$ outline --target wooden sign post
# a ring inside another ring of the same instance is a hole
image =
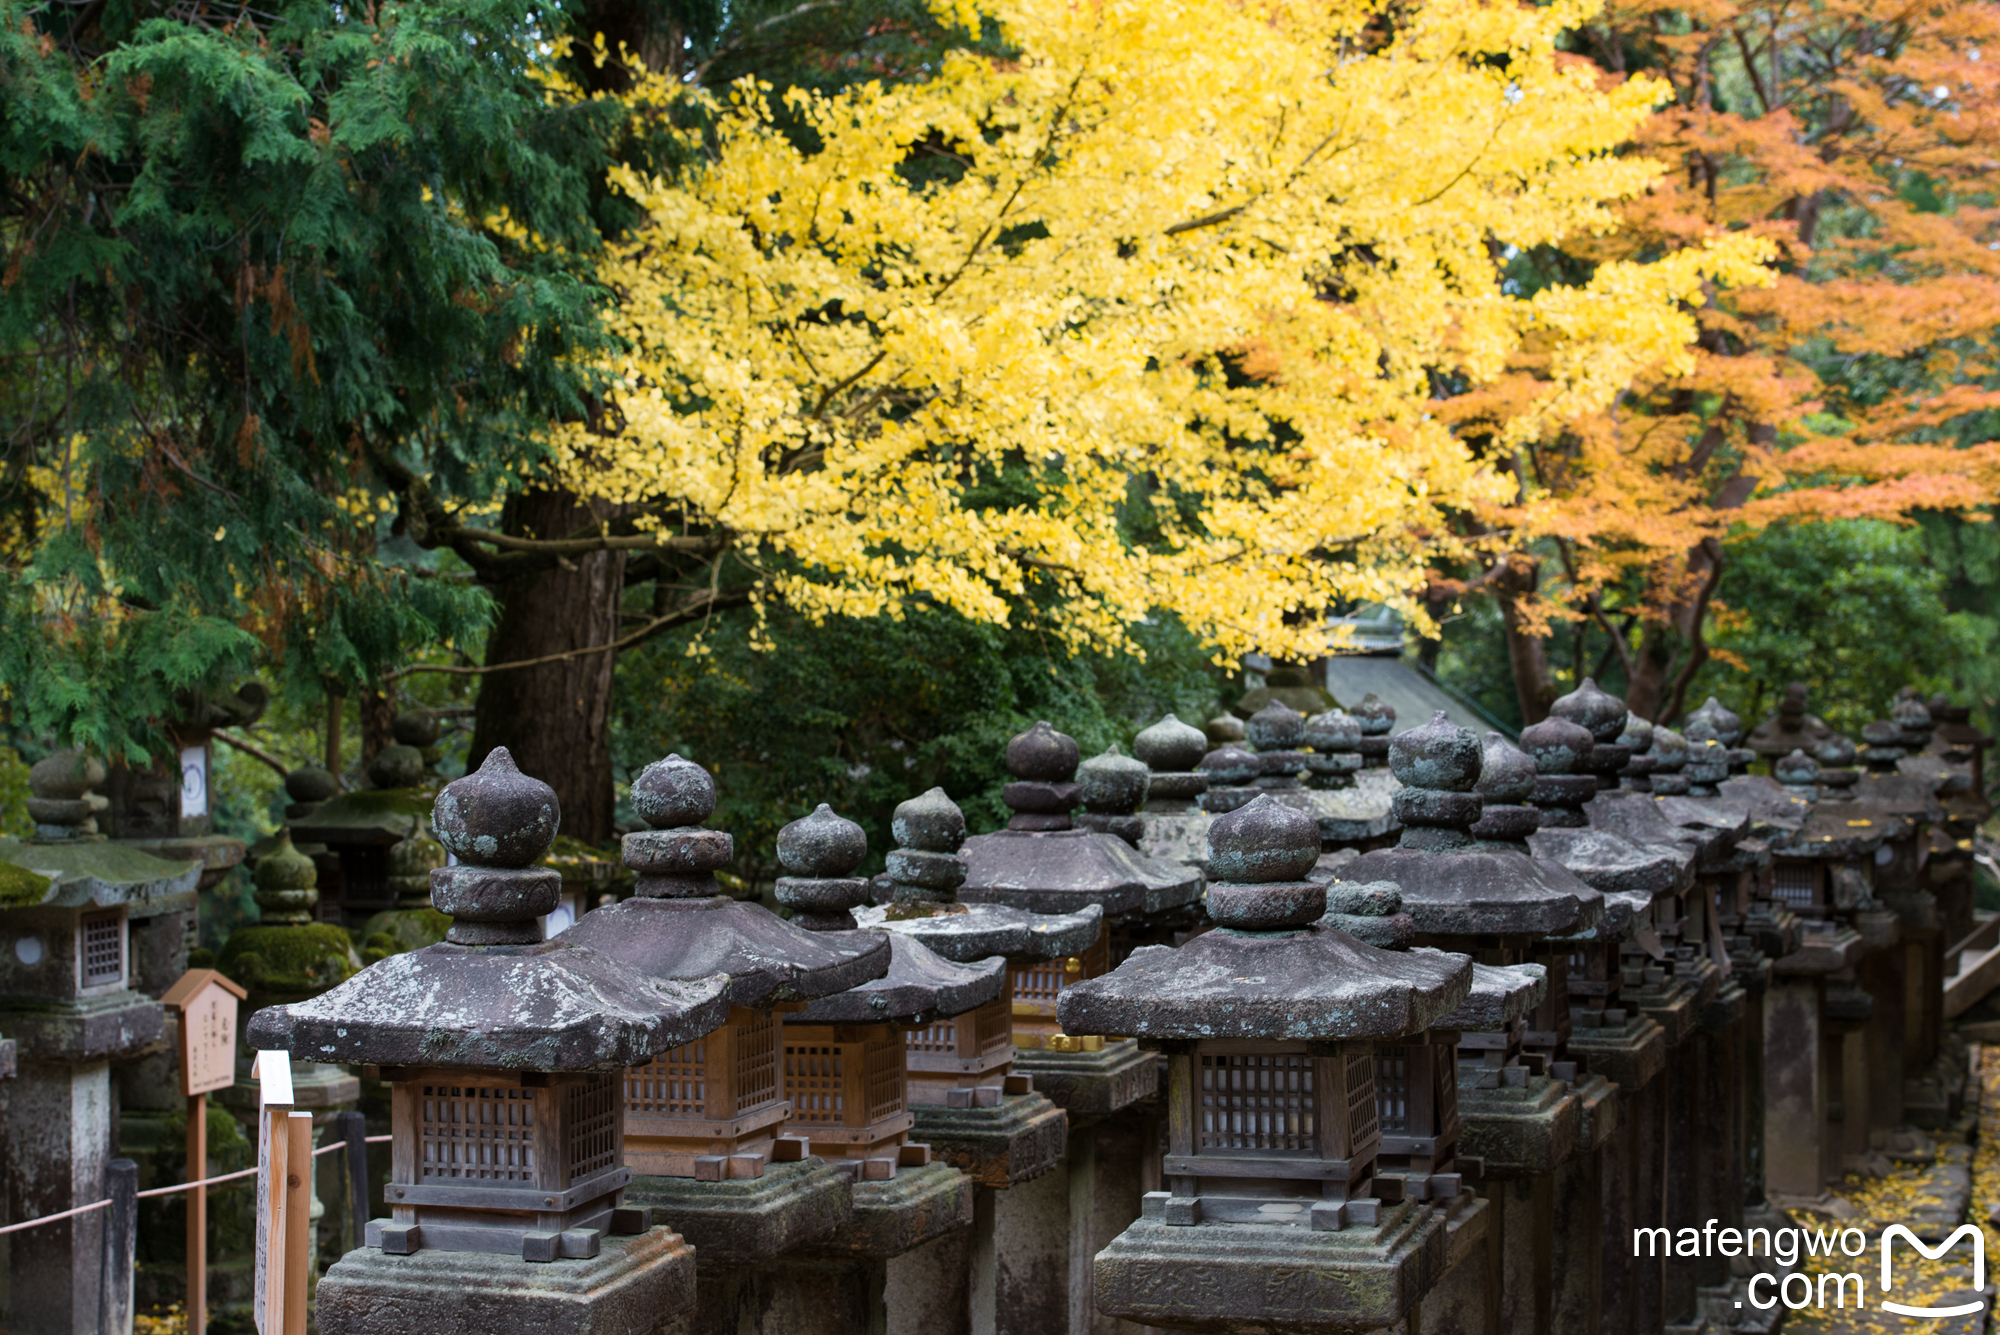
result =
[[[255,1317],[260,1335],[305,1335],[312,1233],[310,1222],[312,1155],[312,1119],[310,1113],[294,1111],[289,1055],[282,1051],[259,1051],[253,1073],[260,1082],[259,1158]]]
[[[181,1088],[189,1103],[186,1136],[186,1181],[196,1183],[207,1177],[206,1094],[231,1085],[234,1079],[238,1005],[247,991],[217,971],[196,968],[185,973],[161,998],[166,1008],[178,1014]],[[206,1289],[206,1187],[194,1185],[186,1195],[187,1314],[189,1335],[204,1335],[207,1320]]]

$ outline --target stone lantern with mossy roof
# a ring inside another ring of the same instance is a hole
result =
[[[728,1015],[727,977],[681,981],[644,977],[599,952],[562,939],[543,941],[539,920],[561,895],[559,874],[533,865],[558,830],[559,812],[552,789],[518,772],[505,748],[496,748],[478,770],[439,794],[435,826],[461,862],[432,872],[433,900],[453,920],[446,942],[385,958],[320,997],[256,1012],[248,1024],[252,1045],[315,1060],[366,1064],[392,1085],[390,1177],[383,1194],[392,1218],[369,1222],[366,1246],[345,1256],[319,1281],[315,1319],[325,1335],[404,1335],[413,1328],[441,1332],[647,1329],[693,1308],[693,1258],[684,1241],[620,1200],[632,1172],[622,1164],[621,1073],[718,1028]]]
[[[1106,1315],[1166,1329],[1348,1332],[1393,1325],[1444,1275],[1446,1223],[1434,1205],[1376,1190],[1381,1143],[1376,1046],[1419,1036],[1465,1001],[1473,985],[1470,960],[1438,951],[1384,951],[1323,922],[1328,888],[1307,878],[1320,853],[1315,820],[1265,795],[1216,821],[1211,830],[1209,913],[1217,928],[1178,948],[1141,948],[1111,973],[1064,992],[1062,1020],[1070,1031],[1133,1033],[1167,1054],[1168,1139],[1160,1173],[1169,1188],[1147,1195],[1143,1214],[1096,1257],[1095,1304]]]

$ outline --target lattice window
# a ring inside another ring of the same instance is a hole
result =
[[[845,1061],[843,1048],[838,1045],[787,1045],[784,1060],[785,1096],[793,1102],[791,1120],[816,1125],[841,1125],[844,1121]]]
[[[1057,959],[1037,962],[1013,969],[1011,978],[1014,1001],[1024,1003],[1054,1003],[1064,984],[1066,959]]]
[[[780,1025],[775,1011],[759,1011],[749,1020],[736,1027],[736,1070],[735,1075],[736,1115],[741,1115],[777,1102],[783,1097],[780,1082]]]
[[[1012,1045],[1012,1026],[1010,1010],[1003,1000],[980,1007],[974,1014],[978,1054],[983,1057]]]
[[[1349,1141],[1350,1147],[1359,1147],[1376,1136],[1378,1127],[1378,1113],[1374,1082],[1374,1054],[1365,1052],[1346,1056]]]
[[[1198,1150],[1205,1151],[1240,1149],[1271,1151],[1316,1152],[1312,1060],[1303,1054],[1202,1054]]]
[[[907,1052],[912,1055],[956,1055],[958,1050],[957,1019],[940,1019],[929,1025],[906,1030],[904,1040]]]
[[[1814,905],[1817,871],[1814,866],[1781,863],[1776,866],[1773,892],[1776,899],[1796,909]]]
[[[126,939],[124,915],[116,910],[83,915],[80,921],[82,987],[123,984],[126,974],[125,943]]]
[[[707,1113],[705,1040],[697,1040],[661,1054],[649,1063],[628,1069],[624,1080],[627,1115],[675,1118],[705,1118]]]
[[[906,1090],[903,1054],[900,1044],[891,1039],[867,1043],[864,1049],[863,1088],[867,1104],[869,1123],[878,1123],[904,1112],[906,1104]]]
[[[1376,1093],[1380,1125],[1385,1134],[1407,1135],[1411,1133],[1411,1114],[1409,1082],[1411,1059],[1409,1050],[1397,1048],[1383,1050],[1377,1072]]]
[[[617,1165],[618,1158],[618,1118],[616,1078],[605,1076],[565,1087],[565,1149],[569,1170],[567,1187]]]
[[[1443,1136],[1450,1135],[1458,1126],[1456,1055],[1450,1048],[1439,1046],[1432,1057],[1433,1101],[1436,1134]]]
[[[535,1186],[534,1136],[537,1091],[505,1086],[425,1084],[421,1086],[419,1180]]]

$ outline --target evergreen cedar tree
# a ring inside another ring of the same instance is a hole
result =
[[[1680,716],[1711,648],[1704,634],[1723,575],[1725,537],[1754,533],[1774,521],[1907,517],[1982,508],[1995,494],[1996,324],[2000,324],[2000,236],[1993,204],[2000,181],[2000,12],[1990,6],[1939,3],[1889,8],[1856,0],[1761,4],[1708,0],[1692,5],[1616,0],[1577,29],[1571,44],[1610,82],[1641,72],[1670,84],[1673,98],[1641,126],[1634,146],[1673,169],[1623,208],[1618,230],[1519,255],[1510,276],[1524,285],[1585,274],[1604,262],[1707,245],[1721,235],[1765,237],[1776,249],[1770,284],[1703,293],[1689,375],[1641,374],[1603,411],[1579,415],[1555,431],[1489,448],[1516,485],[1515,502],[1477,525],[1509,533],[1502,556],[1470,581],[1440,581],[1432,593],[1455,597],[1476,582],[1501,599],[1522,715],[1533,722],[1559,692],[1540,638],[1556,625],[1587,619],[1607,634],[1634,709],[1661,720]],[[1444,411],[1473,438],[1492,437],[1547,377],[1555,349],[1527,348],[1504,377],[1449,402]]]

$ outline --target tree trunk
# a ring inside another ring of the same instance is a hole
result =
[[[1704,634],[1706,616],[1722,570],[1722,548],[1714,539],[1706,539],[1687,553],[1682,596],[1667,605],[1663,621],[1648,623],[1634,660],[1634,670],[1627,694],[1627,705],[1631,712],[1660,724],[1669,724],[1682,713],[1688,687],[1710,655]]]
[[[1547,657],[1545,637],[1528,633],[1519,603],[1534,593],[1539,582],[1539,562],[1517,553],[1508,558],[1506,568],[1492,583],[1501,608],[1509,660],[1524,726],[1545,720],[1556,693]]]
[[[394,740],[392,728],[395,711],[390,696],[379,688],[370,687],[363,690],[359,698],[362,744],[362,765],[366,765]]]
[[[561,804],[561,832],[596,844],[612,837],[614,797],[608,723],[615,654],[605,651],[483,675],[474,714],[475,728],[467,766],[474,769],[494,746],[506,745],[521,771],[553,786]],[[486,665],[490,667],[610,644],[616,640],[626,554],[608,550],[566,558],[553,567],[508,577],[495,590],[502,609],[488,641]],[[604,503],[581,504],[571,493],[536,490],[517,497],[510,505],[507,531],[524,537],[556,538],[613,516]]]

